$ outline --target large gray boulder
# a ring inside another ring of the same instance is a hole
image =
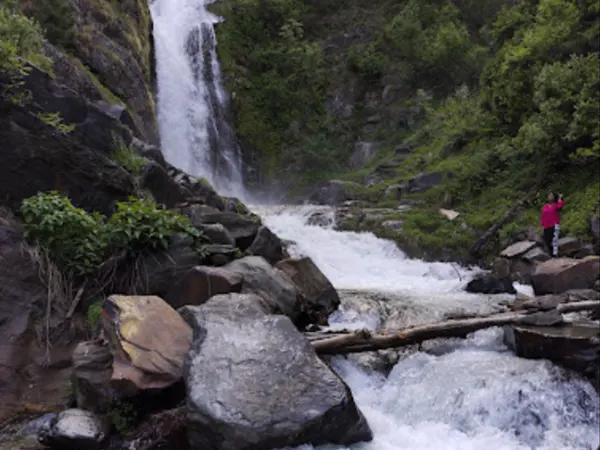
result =
[[[261,256],[266,259],[269,263],[274,264],[286,257],[286,253],[283,247],[283,245],[279,237],[274,234],[267,226],[261,226],[254,240],[250,246],[245,252],[250,255]]]
[[[248,256],[229,263],[225,268],[230,272],[237,273],[243,276],[242,293],[256,294],[264,299],[268,303],[271,314],[284,314],[290,318],[295,322],[300,318],[301,312],[301,306],[300,297],[294,284],[290,278],[282,271],[271,266],[264,258],[257,256]]]
[[[59,449],[98,450],[105,444],[109,431],[108,424],[93,413],[79,409],[69,409],[60,413],[52,420],[45,424],[39,431],[38,438],[41,443],[52,448]]]
[[[188,436],[191,448],[207,450],[266,450],[305,444],[320,445],[328,443],[345,445],[373,439],[368,423],[355,404],[350,390],[343,382],[316,354],[311,345],[287,317],[263,315],[259,308],[236,312],[229,303],[228,314],[215,313],[211,300],[201,307],[186,307],[182,314],[194,327],[195,340],[186,358],[184,375],[187,391]],[[227,302],[219,307],[228,307]]]

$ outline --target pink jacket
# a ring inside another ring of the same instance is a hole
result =
[[[541,225],[544,229],[552,227],[557,224],[560,224],[560,211],[564,205],[564,200],[559,200],[558,202],[550,204],[545,204],[542,209],[542,212],[540,220]]]

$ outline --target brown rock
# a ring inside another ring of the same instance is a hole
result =
[[[206,302],[210,298],[215,295],[241,292],[242,287],[243,277],[240,273],[235,273],[221,267],[198,266],[189,270],[173,287],[164,299],[174,308],[179,308],[185,305],[200,305]]]
[[[497,257],[494,261],[492,273],[501,278],[509,277],[510,273],[510,262],[507,258],[501,257]]]
[[[505,338],[507,343],[519,357],[534,359],[546,359],[582,374],[590,379],[598,385],[600,373],[600,331],[595,323],[588,324],[575,324],[556,327],[518,326],[506,327],[505,332]]]
[[[161,389],[173,384],[181,379],[184,358],[192,342],[192,330],[176,311],[160,298],[155,296],[130,296],[112,295],[104,302],[102,322],[114,359],[111,383],[125,393],[134,394],[141,390],[152,389]]]
[[[275,266],[289,276],[304,299],[303,312],[308,323],[315,323],[323,325],[327,324],[327,319],[329,315],[337,309],[340,303],[340,299],[337,292],[331,283],[309,257],[305,257],[298,259],[287,259],[280,262]]]
[[[593,288],[594,284],[600,275],[600,257],[595,256],[592,256],[580,259],[557,258],[538,264],[531,275],[533,288],[537,295],[541,295],[555,293],[559,293],[574,289],[588,289]]]
[[[577,238],[567,236],[559,239],[558,244],[558,249],[559,255],[568,256],[573,256],[581,251],[582,246],[581,241]]]

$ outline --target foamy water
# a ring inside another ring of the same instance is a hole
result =
[[[600,442],[598,396],[590,383],[576,378],[547,362],[516,358],[502,343],[503,332],[499,329],[481,330],[457,344],[452,343],[436,353],[417,352],[400,360],[387,378],[378,373],[367,371],[348,359],[338,357],[333,360],[334,367],[351,388],[357,402],[373,430],[374,441],[351,446],[347,450],[476,450],[483,449],[506,450],[595,450]],[[341,293],[343,306],[329,318],[332,328],[381,329],[438,319],[451,312],[479,313],[494,312],[507,297],[468,294],[462,288],[480,269],[466,269],[444,263],[431,263],[408,259],[393,243],[379,239],[369,233],[336,232],[332,229],[306,225],[307,218],[315,211],[331,213],[328,208],[309,206],[252,207],[276,234],[295,243],[289,250],[295,256],[310,256]],[[318,450],[342,450],[341,446],[323,446]],[[518,290],[531,294],[529,286],[517,286]],[[313,446],[302,446],[296,450],[312,450]]]

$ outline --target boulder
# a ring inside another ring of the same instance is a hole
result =
[[[40,430],[38,436],[38,440],[44,445],[56,449],[100,450],[103,447],[108,437],[109,429],[108,424],[103,420],[91,412],[79,409],[68,409],[56,415],[54,419],[46,423]]]
[[[489,274],[483,274],[477,276],[468,283],[466,287],[466,291],[471,293],[494,294],[507,293],[512,294],[516,294],[516,291],[511,280],[508,278],[502,278]]]
[[[206,205],[221,211],[225,211],[225,201],[215,190],[209,182],[205,179],[195,177],[186,173],[181,170],[170,165],[167,165],[168,175],[179,184],[186,199],[193,203]]]
[[[345,445],[372,439],[372,433],[365,419],[355,404],[350,390],[343,382],[317,355],[311,345],[286,316],[249,315],[242,313],[230,315],[212,314],[204,310],[208,304],[198,307],[188,307],[188,315],[194,325],[195,340],[186,358],[185,375],[187,394],[187,415],[190,447],[207,450],[230,450],[271,449],[311,444],[316,446],[327,443]]]
[[[31,409],[36,412],[61,410],[68,406],[70,396],[71,352],[82,336],[74,327],[63,326],[72,300],[59,293],[64,286],[59,285],[49,304],[48,290],[40,275],[40,254],[25,243],[21,226],[7,211],[0,210],[0,343],[0,420],[0,424],[6,419]],[[50,347],[46,346],[46,323],[50,324]],[[51,305],[50,315],[47,317],[47,306]],[[52,272],[53,277],[58,273]]]
[[[361,189],[360,185],[356,183],[338,180],[330,180],[321,186],[310,196],[309,201],[314,204],[327,205],[338,205],[352,199],[350,192],[353,189]]]
[[[233,238],[224,226],[220,224],[199,224],[196,228],[200,231],[209,239],[211,243],[223,245],[235,246],[235,241]]]
[[[194,306],[188,305],[181,308],[178,311],[182,318],[194,329],[197,313],[200,312],[205,316],[214,316],[227,318],[236,316],[251,317],[261,317],[271,314],[271,308],[265,300],[257,295],[253,294],[245,294],[234,293],[212,296],[205,304],[198,306]]]
[[[313,323],[323,325],[327,325],[327,318],[340,306],[340,299],[337,292],[331,283],[309,257],[297,259],[287,259],[279,262],[276,267],[288,275],[295,285],[298,291],[303,296],[303,303],[302,310],[307,323]]]
[[[281,241],[270,229],[264,226],[261,226],[254,240],[250,246],[246,251],[246,254],[251,255],[260,256],[267,260],[270,264],[274,264],[286,257],[286,254]]]
[[[180,184],[175,181],[168,173],[166,169],[157,162],[152,161],[143,167],[140,179],[140,187],[149,191],[152,195],[157,203],[163,204],[168,208],[173,208],[185,199],[184,194]]]
[[[155,296],[130,296],[112,295],[105,302],[103,308],[102,324],[114,358],[111,384],[125,395],[134,395],[140,391],[162,389],[174,384],[181,379],[184,359],[192,340],[192,330],[176,311],[160,298]]]
[[[521,241],[513,244],[504,249],[500,254],[501,257],[510,258],[514,258],[520,256],[524,254],[533,248],[538,244],[534,241]]]
[[[223,266],[229,263],[233,260],[240,255],[239,250],[233,246],[227,245],[212,244],[205,247],[206,257],[207,262],[214,266]]]
[[[350,168],[354,170],[358,170],[362,168],[377,154],[378,144],[373,142],[357,142],[354,147],[354,151],[350,158]]]
[[[193,247],[194,243],[192,237],[185,235],[176,235],[172,237],[169,247],[166,251],[146,254],[141,257],[139,264],[139,270],[137,271],[138,285],[135,292],[142,295],[156,295],[160,297],[166,296],[174,285],[191,269],[196,266],[203,264],[204,258],[197,253]],[[121,292],[132,292],[128,284],[131,275],[126,273],[122,285]]]
[[[580,252],[582,248],[581,242],[578,238],[568,237],[563,237],[558,240],[558,254],[565,256],[573,256]]]
[[[104,341],[87,341],[79,343],[73,352],[73,371],[72,380],[75,393],[75,398],[78,408],[99,413],[107,412],[110,408],[113,400],[117,395],[110,386],[110,382],[113,370],[113,356],[109,348]]]
[[[408,185],[408,192],[412,194],[421,193],[425,192],[437,185],[441,182],[444,177],[444,174],[440,172],[434,172],[430,173],[424,173],[417,176],[409,180]]]
[[[498,257],[494,259],[492,273],[496,276],[500,278],[504,278],[509,277],[511,271],[510,264],[510,259],[502,257]]]
[[[505,328],[505,340],[509,347],[520,357],[535,359],[547,359],[566,368],[573,370],[589,378],[599,387],[600,373],[600,331],[595,323],[587,324],[571,324],[558,327],[543,327],[519,325]]]
[[[272,314],[282,314],[291,318],[294,322],[300,319],[301,315],[301,304],[297,290],[292,280],[282,271],[270,265],[264,258],[257,256],[248,256],[233,262],[225,266],[229,271],[243,275],[242,293],[256,294],[266,300]]]
[[[241,291],[243,279],[241,274],[229,271],[221,267],[198,266],[191,269],[180,279],[176,283],[165,297],[166,302],[174,308],[179,308],[185,305],[200,305],[204,303],[211,297],[215,295],[224,294]]]
[[[335,219],[334,215],[329,211],[318,211],[311,214],[308,218],[306,224],[312,226],[317,226],[325,228],[332,227],[335,223]]]
[[[524,253],[521,257],[524,260],[531,263],[549,261],[550,257],[546,251],[540,247],[536,246]]]
[[[532,298],[525,298],[521,301],[513,305],[513,309],[525,309],[548,310],[554,309],[560,304],[592,300],[599,301],[599,308],[600,306],[600,293],[599,293],[593,289],[578,289],[568,291],[558,294],[550,294]]]
[[[596,281],[600,276],[600,257],[596,256],[591,256],[581,259],[556,258],[536,265],[531,277],[532,284],[536,295],[559,293],[574,289],[591,289]]]
[[[212,213],[204,214],[198,217],[199,222],[205,224],[220,224],[224,226],[236,242],[236,244],[243,252],[252,244],[258,233],[260,225],[250,217],[231,212],[216,212]]]

